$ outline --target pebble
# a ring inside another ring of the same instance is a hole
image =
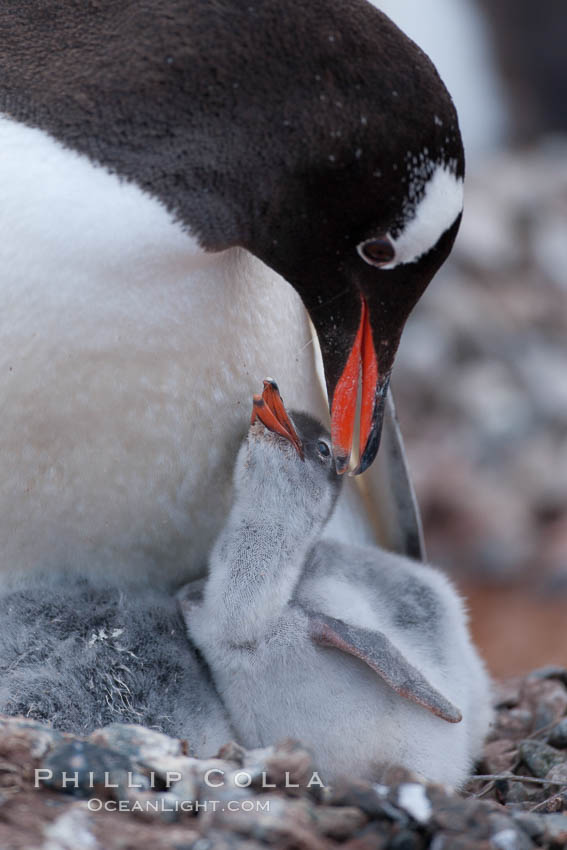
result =
[[[529,805],[535,805],[541,800],[542,790],[542,786],[520,782],[516,782],[509,780],[505,780],[498,788],[500,800],[508,805],[521,804],[522,806]]]
[[[513,815],[515,821],[525,833],[537,843],[544,833],[545,827],[541,817],[527,812],[518,812]]]
[[[35,758],[41,758],[63,740],[63,734],[49,727],[34,721],[18,717],[0,717],[0,738],[4,735],[12,738],[21,736],[27,742],[30,749],[30,754]]]
[[[494,850],[488,839],[479,841],[464,835],[458,835],[452,832],[448,831],[446,832],[438,833],[434,838],[430,846],[429,850]]]
[[[334,805],[357,807],[370,818],[384,818],[406,824],[408,820],[407,816],[399,809],[391,805],[387,799],[370,783],[365,783],[354,780],[350,782],[342,781],[332,788],[329,797],[329,802]]]
[[[563,814],[548,814],[542,816],[544,825],[544,840],[562,847],[567,846],[567,815]]]
[[[554,679],[560,681],[567,687],[567,668],[562,667],[555,665],[548,665],[533,671],[528,675],[527,680],[537,680],[535,681]]]
[[[260,812],[253,809],[249,811],[242,808],[232,811],[228,808],[218,809],[212,814],[211,823],[214,827],[226,830],[270,844],[296,848],[300,850],[325,850],[326,846],[323,836],[318,836],[314,829],[315,821],[310,806],[306,800],[296,801],[283,798],[274,794],[264,794],[261,801],[270,807]]]
[[[555,727],[550,732],[548,736],[548,743],[553,747],[561,749],[567,748],[567,716],[557,723]]]
[[[47,772],[44,784],[55,789],[82,796],[89,796],[97,786],[107,787],[111,785],[118,787],[126,783],[128,770],[132,770],[132,765],[127,756],[96,744],[81,740],[71,740],[62,743],[55,747],[41,763],[41,769]]]
[[[131,759],[145,761],[182,755],[182,742],[159,732],[138,725],[114,723],[92,733],[89,737],[90,741],[126,755]]]
[[[492,774],[506,773],[510,770],[517,759],[517,746],[514,740],[509,738],[502,738],[489,742],[485,747],[484,752],[483,763],[487,773]]]
[[[530,838],[524,833],[511,827],[508,827],[491,836],[490,842],[494,850],[532,850],[534,844]]]
[[[562,783],[567,790],[567,762],[563,761],[563,762],[557,764],[550,769],[545,778],[551,782],[557,782]]]
[[[519,756],[532,773],[540,779],[544,779],[552,768],[563,763],[563,756],[555,749],[539,741],[523,741],[520,745]]]
[[[543,680],[534,715],[534,724],[533,731],[536,732],[558,722],[567,713],[567,691],[565,687],[561,682],[552,680]]]
[[[242,768],[252,776],[252,785],[262,785],[265,780],[280,787],[285,786],[290,794],[296,793],[292,786],[297,785],[308,790],[314,797],[319,797],[322,791],[323,784],[318,778],[312,754],[296,741],[288,739],[278,743],[278,747],[251,751],[242,757]]]
[[[355,807],[342,807],[320,806],[313,809],[312,813],[319,832],[324,835],[337,840],[345,840],[360,830],[368,821],[368,817],[359,809]]]
[[[422,850],[424,844],[421,836],[412,831],[406,830],[401,830],[390,839],[387,845],[387,850]]]
[[[46,839],[42,850],[97,850],[97,842],[93,833],[93,817],[86,811],[71,808],[62,814],[46,827],[44,834]]]

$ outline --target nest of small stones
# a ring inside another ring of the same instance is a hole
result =
[[[501,688],[497,698],[496,719],[475,777],[461,793],[423,782],[407,772],[393,770],[387,785],[346,779],[331,788],[320,785],[309,752],[291,740],[264,750],[246,751],[235,744],[227,744],[215,759],[201,760],[190,757],[188,744],[143,727],[114,724],[84,738],[62,733],[23,718],[0,718],[0,847],[4,850],[124,850],[149,846],[155,850],[210,850],[229,847],[256,850],[268,846],[293,850],[323,850],[341,845],[352,850],[524,850],[535,847],[564,848],[567,844],[567,669],[545,668]]]

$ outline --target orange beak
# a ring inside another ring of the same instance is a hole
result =
[[[375,454],[373,445],[375,428],[377,420],[377,406],[382,403],[387,391],[388,379],[380,381],[377,356],[373,341],[368,308],[364,299],[362,299],[360,322],[352,349],[334,392],[331,408],[331,432],[337,472],[341,475],[347,469],[352,449],[359,383],[359,377],[361,384],[360,426],[359,434],[360,462],[353,474],[358,474],[366,469]]]
[[[288,416],[276,382],[270,378],[265,378],[264,383],[264,389],[262,395],[253,395],[253,407],[251,419],[252,425],[258,418],[267,429],[287,439],[293,444],[302,460],[304,459],[302,443],[291,421]]]

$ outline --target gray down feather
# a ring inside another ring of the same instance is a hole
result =
[[[232,737],[230,725],[203,660],[190,643],[176,600],[163,593],[145,588],[138,591],[99,584],[87,579],[67,574],[57,576],[27,578],[0,597],[0,713],[24,716],[52,724],[55,728],[81,734],[113,722],[140,723],[171,735],[188,738],[195,754],[214,754],[217,748]]]

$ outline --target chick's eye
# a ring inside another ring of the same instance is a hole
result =
[[[368,263],[375,266],[381,266],[386,265],[393,261],[395,257],[395,249],[390,239],[386,236],[382,236],[364,241],[357,246],[357,250],[360,256]]]
[[[330,448],[326,442],[320,439],[317,444],[317,448],[318,452],[322,457],[326,458],[330,456]]]

